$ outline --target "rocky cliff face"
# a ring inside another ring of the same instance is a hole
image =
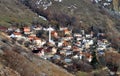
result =
[[[9,38],[5,34],[0,32],[0,76],[73,76],[63,69],[45,60],[41,59],[38,57],[32,54],[32,52],[26,48],[22,46],[21,46],[15,42],[13,41]]]

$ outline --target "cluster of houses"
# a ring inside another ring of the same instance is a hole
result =
[[[79,60],[84,61],[88,63],[90,63],[91,62],[93,58],[92,53],[94,50],[97,54],[102,55],[104,55],[105,50],[107,50],[110,46],[110,42],[106,39],[105,34],[106,33],[98,32],[100,33],[96,33],[93,31],[89,31],[91,32],[87,33],[83,30],[79,30],[81,31],[77,33],[75,33],[70,29],[67,27],[59,27],[59,29],[55,29],[55,28],[51,26],[47,27],[45,27],[38,25],[40,26],[33,26],[31,27],[27,26],[20,28],[8,28],[7,32],[9,32],[9,37],[16,40],[17,41],[21,40],[24,43],[28,42],[28,46],[27,46],[31,51],[32,49],[33,54],[37,55],[38,56],[43,59],[50,60],[50,61],[60,65],[60,63],[62,67],[66,67],[67,68],[69,64],[71,64],[76,61]],[[43,32],[41,33],[47,32],[46,35],[47,38],[44,38],[40,36],[39,37],[36,35],[40,33],[38,32]]]

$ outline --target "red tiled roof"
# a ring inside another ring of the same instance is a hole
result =
[[[14,31],[14,35],[21,35],[21,33],[15,32]]]
[[[40,51],[44,49],[42,48],[37,48],[37,50],[39,50]]]
[[[45,48],[45,52],[51,52],[51,48],[47,48],[46,50]]]
[[[34,37],[34,40],[42,40],[40,38],[36,37]]]
[[[52,31],[51,34],[57,33],[56,32],[56,31]]]
[[[64,32],[69,32],[69,30],[67,29],[65,29]]]
[[[33,40],[34,38],[34,36],[28,36],[28,38]]]
[[[2,26],[0,26],[0,31],[6,31],[8,29],[6,27]]]
[[[30,27],[24,27],[24,32],[30,32]]]
[[[85,56],[88,58],[92,55],[88,53],[85,53]]]
[[[51,34],[54,35],[58,33],[56,31],[52,31]]]

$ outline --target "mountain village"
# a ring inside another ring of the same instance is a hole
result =
[[[106,38],[106,37],[105,33],[101,31],[97,32],[95,31],[98,31],[93,28],[95,27],[91,27],[91,29],[87,34],[84,29],[80,29],[80,31],[76,33],[68,27],[61,27],[57,28],[53,27],[50,25],[49,27],[45,27],[40,25],[36,25],[32,26],[25,26],[21,28],[12,27],[7,29],[6,31],[10,38],[12,38],[13,42],[16,42],[26,47],[31,50],[32,53],[43,59],[48,60],[67,69],[71,70],[75,69],[79,69],[76,67],[72,65],[76,64],[78,61],[82,61],[89,64],[91,63],[94,57],[94,52],[97,56],[104,57],[105,50],[106,51],[108,51],[108,49],[111,49],[111,44]]]
[[[0,9],[3,11],[0,11],[0,76],[120,76],[120,19],[120,0],[0,0]]]

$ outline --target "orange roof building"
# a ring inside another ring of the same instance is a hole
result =
[[[42,40],[40,38],[36,37],[34,37],[34,40]]]
[[[29,34],[30,32],[30,27],[24,27],[23,29],[25,34]]]
[[[14,32],[15,37],[21,37],[22,35],[22,34],[18,32]]]
[[[22,34],[18,32],[14,32],[14,35],[20,35]]]
[[[35,36],[28,36],[29,41],[30,40],[33,40]]]
[[[70,31],[67,29],[65,29],[64,32],[64,34],[70,34]]]
[[[51,34],[53,37],[58,37],[58,33],[56,31],[52,31]]]
[[[40,38],[36,37],[35,36],[33,40],[35,44],[39,46],[40,44],[41,46],[42,40]]]

